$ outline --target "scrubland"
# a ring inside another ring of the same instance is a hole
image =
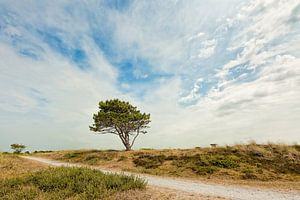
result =
[[[35,155],[64,161],[104,167],[102,168],[112,169],[163,176],[167,176],[214,182],[226,184],[235,184],[251,186],[258,186],[285,189],[300,190],[300,145],[268,144],[260,144],[250,143],[252,144],[226,146],[211,148],[175,149],[164,149],[160,150],[148,149],[144,149],[132,151],[100,150],[76,150],[68,151],[42,152],[35,153]]]
[[[72,168],[58,167],[54,168],[40,163],[25,159],[13,154],[4,154],[0,153],[0,199],[7,200],[62,200],[66,199],[71,200],[92,200],[94,199],[113,200],[179,200],[184,199],[189,200],[220,200],[224,198],[196,194],[164,188],[159,188],[151,186],[147,186],[147,184],[144,180],[131,176],[108,174],[104,174],[98,170],[94,170],[87,168]]]
[[[146,181],[130,176],[110,174],[105,174],[99,171],[86,168],[67,168],[63,167],[53,168],[47,167],[38,163],[28,161],[13,155],[0,155],[0,167],[1,171],[0,176],[0,195],[1,199],[9,199],[13,200],[24,199],[120,199],[120,196],[128,196],[132,190],[144,190],[146,187]],[[134,197],[132,192],[133,199]]]

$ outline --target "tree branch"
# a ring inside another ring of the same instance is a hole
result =
[[[133,139],[131,144],[130,147],[132,147],[135,141],[139,134],[139,130],[137,130],[137,133]]]
[[[100,128],[99,127],[98,132],[100,132],[100,134],[108,134],[109,133],[117,135],[119,134],[115,131],[114,130],[113,128]]]

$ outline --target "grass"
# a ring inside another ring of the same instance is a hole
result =
[[[58,200],[62,199],[75,200],[93,199],[126,200],[157,200],[196,199],[203,200],[224,199],[219,197],[212,197],[200,195],[196,195],[185,192],[148,186],[144,190],[145,182],[134,177],[111,175],[105,175],[98,171],[91,170],[84,168],[51,168],[41,163],[21,158],[14,154],[4,153],[0,153],[0,199],[9,200]],[[120,157],[120,163],[127,159],[124,157]],[[39,154],[43,154],[51,152],[40,151]]]
[[[99,171],[86,168],[64,168],[66,167],[50,168],[37,163],[25,160],[14,155],[4,155],[0,154],[0,167],[1,171],[0,182],[0,199],[8,200],[35,199],[78,199],[82,200],[87,199],[114,199],[114,197],[121,196],[130,191],[141,190],[145,189],[146,183],[144,180],[131,176],[111,174],[105,174]],[[129,195],[133,197],[135,195]]]
[[[290,185],[299,185],[297,184],[292,184],[300,181],[300,145],[268,144],[260,144],[250,143],[252,144],[227,146],[212,148],[176,149],[155,150],[151,149],[144,149],[130,152],[120,151],[83,150],[54,152],[35,155],[43,156],[66,161],[101,166],[105,168],[112,168],[141,173],[198,179],[223,180],[230,181],[234,180],[242,182],[244,181],[253,182],[285,182]],[[300,188],[295,186],[296,190]]]
[[[99,171],[85,168],[71,168],[59,167],[32,173],[26,176],[8,179],[0,181],[0,196],[4,199],[37,199],[35,198],[66,199],[70,198],[79,199],[104,199],[109,197],[115,193],[135,189],[145,189],[146,184],[143,180],[123,175],[105,174]]]
[[[46,169],[49,168],[45,165],[37,162],[32,162],[21,158],[16,155],[12,154],[1,154],[0,152],[0,180],[7,179],[15,177],[17,177],[28,174],[28,173],[40,170]]]

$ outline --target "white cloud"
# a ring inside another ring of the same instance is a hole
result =
[[[203,41],[201,46],[203,47],[198,51],[198,57],[201,58],[207,58],[213,55],[217,44],[217,41],[214,39],[210,40],[207,40]]]
[[[179,102],[182,103],[186,104],[193,103],[201,97],[200,93],[201,87],[202,81],[203,83],[203,78],[199,78],[199,80],[198,78],[194,84],[193,88],[188,95],[183,97],[179,99]]]
[[[191,36],[187,38],[187,41],[190,41],[200,38],[206,34],[202,32],[200,32],[195,35]]]
[[[235,20],[237,20],[236,24],[246,24],[242,30],[235,36],[229,49],[230,50],[241,48],[243,49],[236,58],[227,63],[219,73],[218,76],[223,77],[227,75],[228,71],[235,66],[249,62],[249,66],[253,68],[266,63],[273,57],[279,54],[283,54],[292,49],[291,46],[284,46],[287,48],[282,48],[283,42],[294,46],[293,38],[300,34],[300,29],[289,23],[292,11],[299,5],[297,1],[262,1],[258,0],[248,5],[243,7]],[[292,35],[288,35],[294,29],[297,34]],[[284,40],[283,37],[289,37]],[[282,42],[278,41],[282,40]]]

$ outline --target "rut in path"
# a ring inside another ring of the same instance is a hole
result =
[[[235,200],[296,200],[300,200],[300,193],[296,194],[281,192],[270,190],[255,188],[245,188],[237,186],[227,186],[215,184],[207,183],[202,183],[191,181],[181,180],[169,178],[153,176],[148,175],[114,171],[104,170],[98,167],[94,167],[83,165],[71,163],[62,162],[54,160],[36,157],[28,156],[21,156],[24,158],[44,163],[50,165],[55,166],[78,167],[87,167],[105,172],[106,173],[120,173],[130,175],[134,175],[147,180],[148,184],[155,186],[162,187],[189,192],[198,193],[204,195],[219,196]]]

